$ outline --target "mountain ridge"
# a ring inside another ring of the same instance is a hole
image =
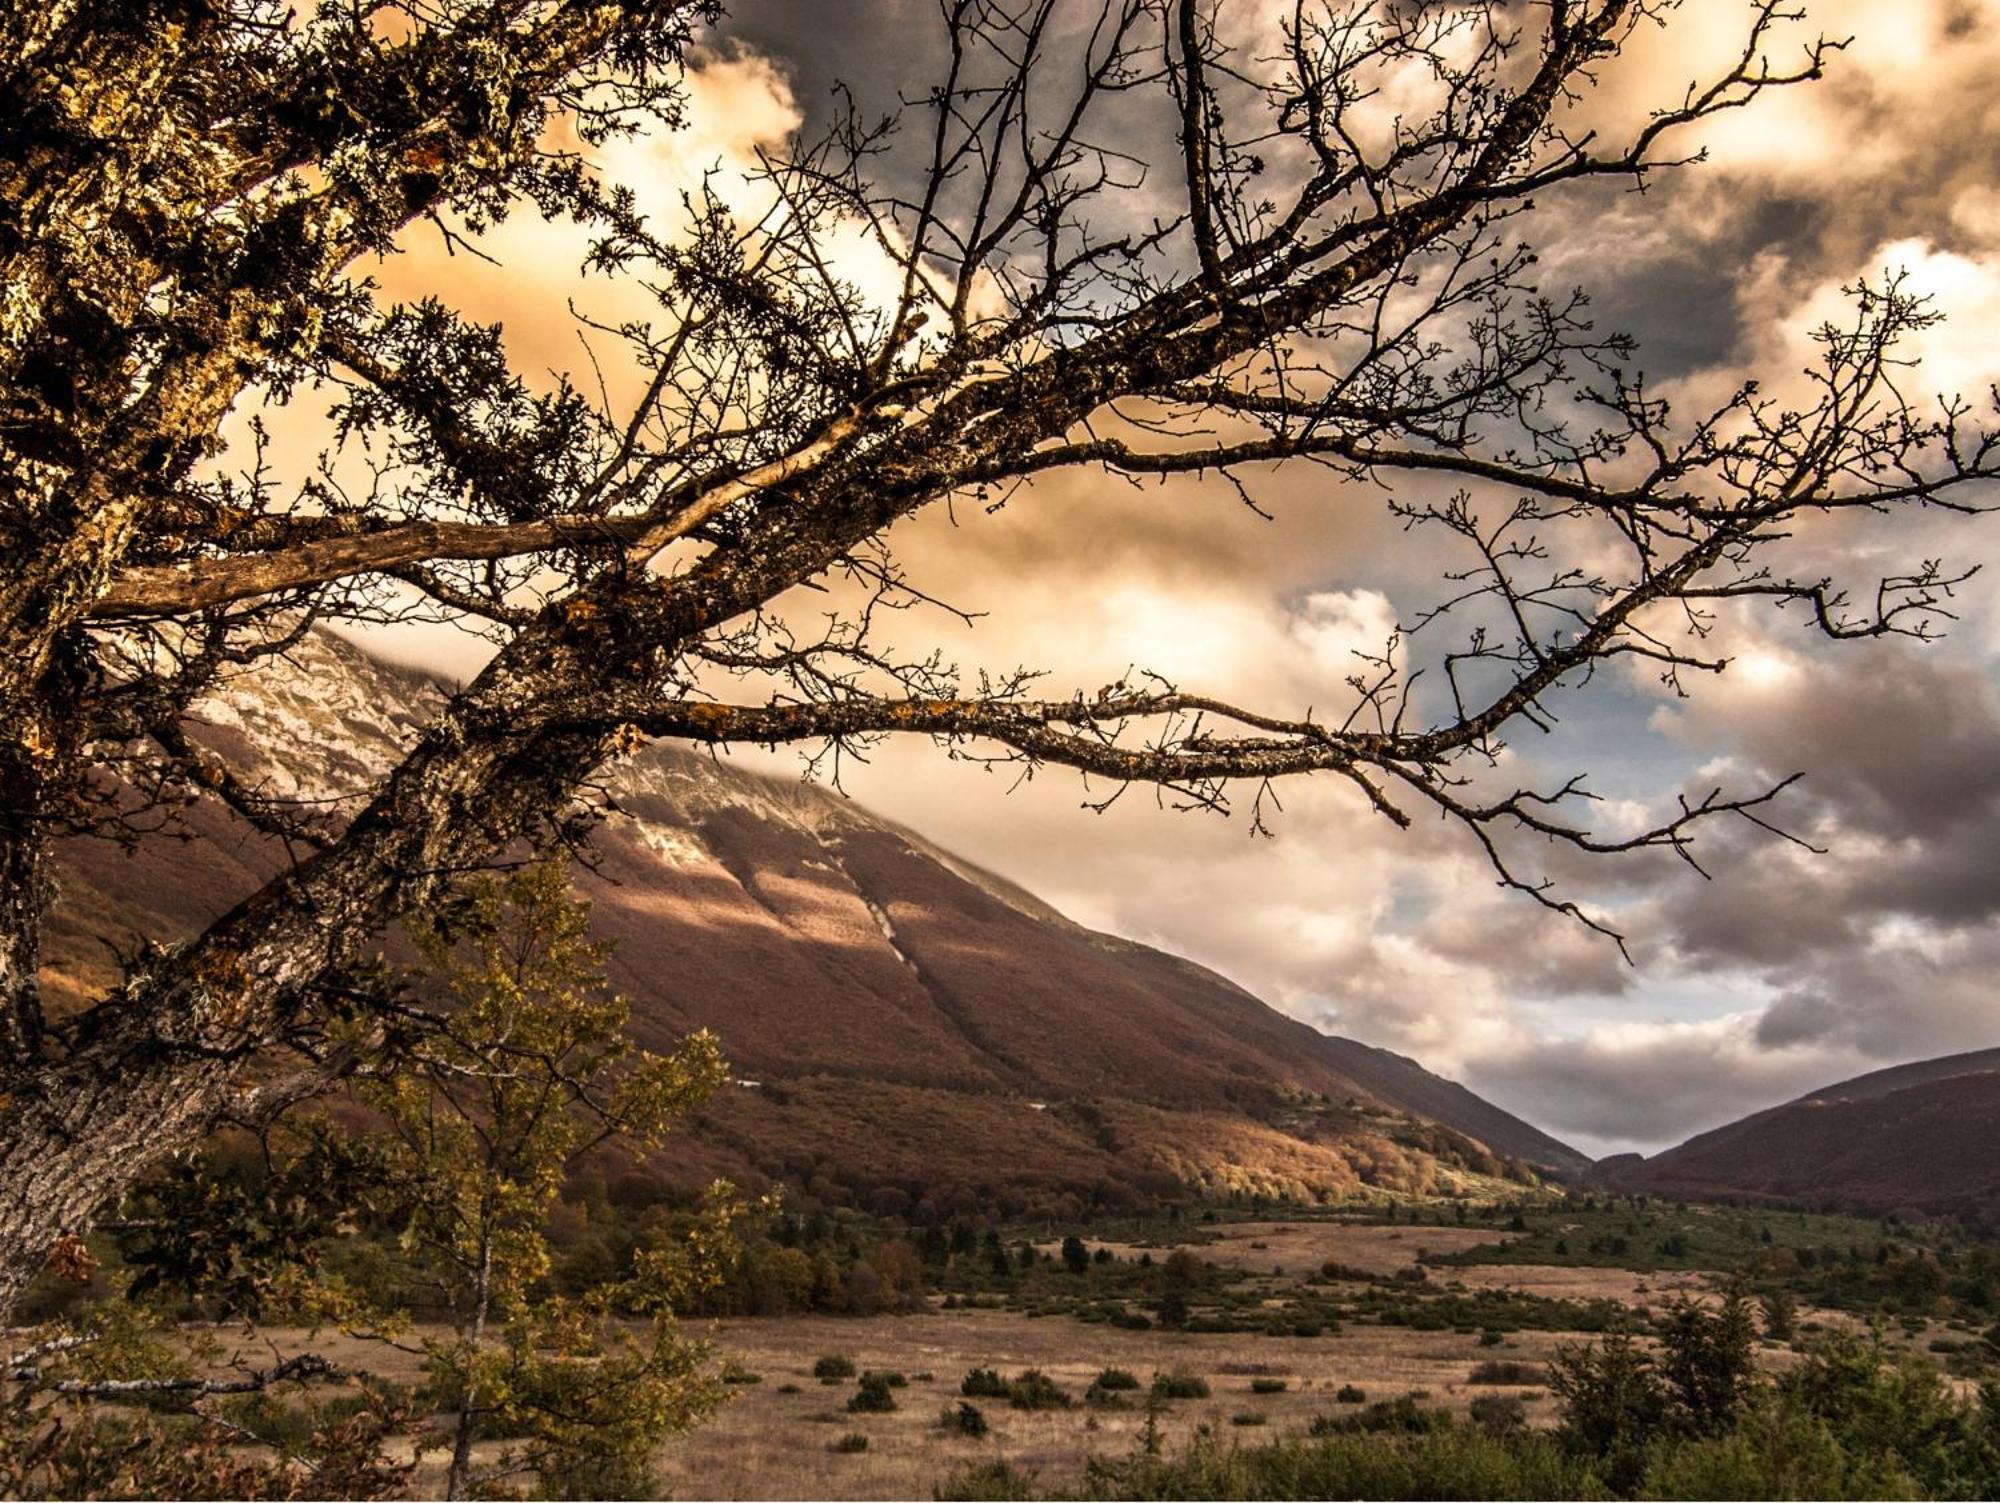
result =
[[[623,762],[604,779],[611,811],[593,834],[586,890],[640,1042],[656,1047],[697,1025],[716,1029],[741,1083],[713,1102],[664,1175],[789,1181],[850,1202],[983,1195],[1028,1204],[1132,1203],[1194,1192],[1330,1197],[1367,1191],[1458,1189],[1535,1166],[1574,1174],[1588,1163],[1575,1150],[1397,1054],[1319,1032],[1192,960],[1079,925],[1027,890],[816,784],[784,781],[676,747],[654,746]],[[254,783],[276,796],[335,798],[384,771],[435,705],[439,683],[316,633],[285,668],[227,684],[203,710],[197,734]],[[151,841],[122,857],[88,844],[65,849],[65,893],[51,922],[52,985],[81,997],[111,980],[105,947],[191,931],[282,867],[278,846],[206,802],[187,812],[186,841]]]
[[[1620,1191],[1691,1197],[1778,1201],[1877,1213],[2000,1216],[2000,1054],[1998,1047],[1891,1066],[1824,1087],[1705,1132],[1648,1159],[1629,1154],[1601,1161],[1590,1171],[1590,1180]]]

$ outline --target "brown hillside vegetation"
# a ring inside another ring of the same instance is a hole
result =
[[[1626,1159],[1600,1166],[1600,1177],[1617,1188],[1684,1197],[1758,1198],[1875,1212],[2000,1216],[2000,1048],[1934,1060],[1872,1073],[1726,1125],[1648,1160]]]
[[[738,1081],[673,1160],[678,1180],[723,1171],[751,1182],[785,1179],[839,1202],[895,1204],[906,1197],[1038,1205],[1129,1203],[1192,1190],[1327,1198],[1371,1187],[1429,1193],[1512,1169],[1512,1159],[1573,1171],[1584,1162],[1574,1151],[1399,1056],[1317,1033],[1198,965],[1076,926],[1030,896],[821,788],[756,776],[693,754],[657,747],[627,761],[609,787],[618,810],[596,833],[588,887],[643,1043],[654,1045],[700,1025],[720,1034]],[[318,798],[353,785],[413,732],[431,692],[421,678],[386,668],[335,639],[303,643],[294,674],[225,693],[207,709],[203,734],[268,794]],[[203,804],[180,832],[146,837],[127,853],[103,843],[72,845],[53,936],[51,984],[77,995],[110,981],[112,956],[138,938],[188,933],[279,866],[283,853]]]

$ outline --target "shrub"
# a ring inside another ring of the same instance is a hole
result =
[[[1504,1338],[1499,1331],[1489,1328],[1480,1331],[1478,1343],[1481,1347],[1493,1347],[1501,1345]]]
[[[1087,1481],[1089,1496],[1124,1498],[1323,1498],[1418,1499],[1441,1498],[1591,1498],[1605,1495],[1586,1458],[1572,1458],[1543,1435],[1492,1438],[1473,1428],[1449,1428],[1421,1436],[1327,1436],[1311,1441],[1285,1440],[1254,1446],[1231,1444],[1213,1436],[1198,1436],[1170,1456],[1140,1454],[1125,1463],[1098,1467]]]
[[[219,1407],[220,1416],[228,1424],[239,1427],[262,1443],[284,1452],[299,1454],[307,1449],[318,1426],[316,1415],[309,1406],[288,1403],[268,1391],[258,1391],[242,1397],[225,1400]]]
[[[1766,1295],[1762,1301],[1765,1335],[1773,1341],[1788,1343],[1795,1339],[1797,1334],[1797,1300],[1788,1290],[1779,1290]]]
[[[1552,1364],[1550,1386],[1562,1406],[1562,1436],[1577,1453],[1598,1457],[1606,1464],[1612,1485],[1626,1491],[1637,1483],[1644,1445],[1663,1429],[1667,1416],[1667,1402],[1649,1357],[1624,1333],[1614,1333],[1595,1346],[1559,1350]]]
[[[554,1500],[616,1500],[659,1496],[659,1479],[647,1456],[617,1446],[601,1447],[559,1448],[536,1466],[536,1496]]]
[[[1451,1416],[1445,1411],[1422,1407],[1414,1394],[1405,1394],[1394,1399],[1370,1404],[1358,1414],[1342,1416],[1318,1416],[1310,1422],[1309,1431],[1314,1436],[1357,1434],[1425,1434],[1451,1427]]]
[[[1207,1398],[1211,1391],[1206,1380],[1183,1369],[1176,1369],[1171,1372],[1155,1374],[1150,1390],[1155,1398],[1170,1400],[1181,1400]]]
[[[721,1381],[727,1385],[745,1386],[758,1384],[763,1381],[761,1374],[748,1371],[736,1363],[732,1362],[726,1366],[721,1375]]]
[[[1231,1416],[1231,1424],[1238,1427],[1248,1427],[1261,1426],[1267,1423],[1266,1416],[1260,1412],[1250,1411],[1242,1411]]]
[[[907,1388],[909,1380],[901,1371],[880,1372],[866,1371],[861,1374],[860,1381],[864,1386],[874,1379],[879,1379],[891,1389]]]
[[[1030,1500],[1037,1496],[1035,1485],[1037,1475],[1033,1470],[1020,1468],[1005,1461],[994,1461],[961,1468],[949,1474],[934,1487],[933,1496],[944,1503],[961,1503],[965,1500],[989,1500],[993,1503],[1013,1503],[1017,1500]]]
[[[1079,1275],[1087,1273],[1090,1263],[1090,1254],[1086,1245],[1078,1236],[1070,1235],[1064,1238],[1061,1245],[1061,1257],[1069,1272]]]
[[[802,1391],[801,1387],[796,1383],[788,1382],[777,1386],[775,1392],[779,1394],[796,1394]]]
[[[851,1413],[892,1413],[898,1406],[886,1374],[868,1373],[862,1377],[858,1390],[848,1401],[847,1410]]]
[[[1495,1436],[1507,1435],[1524,1430],[1527,1425],[1526,1406],[1519,1397],[1509,1394],[1484,1394],[1474,1398],[1469,1407],[1470,1419],[1483,1433]]]
[[[981,1437],[987,1434],[990,1428],[983,1412],[975,1405],[962,1401],[955,1405],[946,1405],[940,1415],[940,1427],[968,1437]]]
[[[834,1355],[820,1356],[813,1366],[812,1375],[821,1382],[829,1384],[840,1382],[855,1376],[856,1368],[852,1360],[844,1356]]]
[[[1336,1402],[1344,1404],[1364,1404],[1367,1397],[1365,1390],[1351,1383],[1342,1385],[1335,1395]]]
[[[1934,1496],[1990,1497],[1965,1478],[1946,1494],[1930,1492],[1898,1466],[1894,1455],[1867,1452],[1844,1443],[1836,1428],[1788,1403],[1752,1402],[1733,1430],[1725,1435],[1670,1439],[1650,1449],[1640,1486],[1647,1496],[1666,1498],[1772,1498],[1861,1499]]]
[[[1004,1399],[1010,1396],[1009,1383],[993,1368],[975,1368],[966,1374],[960,1385],[960,1393],[966,1397],[984,1397]]]
[[[1489,1386],[1533,1386],[1546,1384],[1550,1381],[1549,1370],[1538,1364],[1515,1361],[1488,1360],[1475,1365],[1466,1379],[1467,1384]]]
[[[1250,1391],[1255,1394],[1278,1394],[1286,1391],[1289,1385],[1285,1379],[1273,1377],[1259,1377],[1253,1379],[1250,1385]]]
[[[1701,1433],[1718,1433],[1730,1427],[1753,1381],[1755,1324],[1747,1297],[1732,1289],[1714,1314],[1684,1299],[1674,1301],[1658,1324],[1662,1351],[1659,1370],[1682,1425]]]
[[[867,1451],[869,1447],[869,1439],[866,1434],[859,1432],[851,1432],[840,1437],[829,1445],[829,1450],[838,1454],[857,1454]]]
[[[1117,1391],[1137,1391],[1141,1385],[1135,1374],[1125,1369],[1114,1367],[1106,1367],[1094,1378],[1092,1386],[1108,1392]]]
[[[1072,1403],[1070,1395],[1039,1369],[1027,1369],[1009,1385],[1007,1396],[1011,1407],[1026,1410],[1043,1410],[1069,1407]]]

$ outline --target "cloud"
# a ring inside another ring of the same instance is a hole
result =
[[[1517,1050],[1485,1057],[1467,1076],[1473,1088],[1594,1154],[1653,1150],[1868,1068],[1868,1056],[1836,1047],[1778,1046],[1758,1036],[1758,1014],[1741,1012],[1713,1019],[1603,1024],[1584,1037],[1537,1040]]]
[[[1334,779],[1280,787],[1274,839],[1250,839],[1244,821],[1180,813],[1139,789],[1097,814],[1075,776],[1049,769],[1005,798],[1014,771],[945,761],[928,745],[885,746],[847,779],[856,796],[1038,892],[1078,919],[1208,962],[1297,1016],[1414,1054],[1586,1146],[1654,1146],[1880,1063],[2000,1041],[2000,1013],[1985,988],[2000,956],[2000,725],[1992,676],[2000,625],[1989,589],[1965,597],[1966,621],[1944,646],[1817,647],[1787,618],[1729,612],[1716,641],[1736,664],[1683,704],[1640,675],[1604,674],[1547,750],[1585,756],[1619,797],[1597,817],[1628,826],[1683,788],[1750,787],[1806,771],[1780,813],[1828,855],[1818,857],[1747,825],[1713,832],[1708,883],[1664,856],[1608,866],[1553,857],[1567,886],[1616,909],[1642,964],[1497,885],[1467,841],[1433,821],[1399,834]],[[1915,392],[1977,387],[1995,374],[2000,313],[2000,195],[1990,177],[2000,138],[2000,4],[1830,0],[1807,25],[1856,39],[1819,86],[1785,91],[1705,128],[1711,161],[1632,195],[1619,184],[1549,203],[1535,221],[1546,288],[1590,285],[1605,324],[1634,328],[1683,412],[1720,400],[1751,369],[1775,385],[1810,358],[1805,330],[1844,311],[1842,284],[1901,267],[1954,317],[1917,341],[1926,362]],[[969,668],[1049,667],[1051,692],[1089,691],[1135,667],[1281,714],[1338,714],[1352,694],[1344,679],[1438,581],[1439,556],[1387,518],[1379,496],[1296,464],[1252,481],[1267,522],[1225,486],[1186,478],[1135,486],[1096,475],[1049,476],[997,509],[935,509],[893,530],[896,554],[923,589],[984,616],[972,630],[932,612],[899,620],[909,650],[938,646]],[[935,50],[935,11],[910,2],[843,9],[753,0],[733,24],[758,47],[715,50],[692,75],[691,132],[621,145],[611,167],[662,217],[713,167],[717,189],[746,212],[754,156],[827,107],[832,77],[844,74],[868,109],[887,104]],[[382,269],[392,291],[429,290],[443,275],[473,315],[502,320],[524,368],[576,368],[576,331],[563,311],[581,241],[519,220],[500,232],[498,269],[419,247]],[[1749,10],[1735,0],[1692,0],[1607,71],[1593,124],[1628,127],[1726,55]],[[1793,543],[1802,572],[1823,566],[1867,593],[1878,577],[1951,550],[1942,518],[1883,529],[1866,517],[1813,520]],[[646,311],[598,283],[599,316]],[[447,651],[429,634],[390,645],[434,661]],[[871,263],[858,245],[849,273],[867,287]]]

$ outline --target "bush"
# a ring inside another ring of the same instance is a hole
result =
[[[1268,1377],[1253,1378],[1249,1390],[1254,1394],[1266,1395],[1284,1393],[1288,1388],[1288,1381],[1282,1378]]]
[[[990,1428],[983,1412],[976,1406],[968,1402],[960,1402],[955,1405],[946,1405],[940,1415],[940,1428],[973,1438],[985,1436]]]
[[[1026,1410],[1044,1410],[1070,1407],[1072,1400],[1070,1395],[1039,1369],[1027,1369],[1009,1385],[1007,1396],[1011,1407]]]
[[[283,1452],[298,1454],[306,1451],[318,1426],[317,1418],[310,1407],[286,1402],[268,1391],[259,1391],[237,1398],[226,1399],[218,1408],[219,1416],[228,1424],[239,1427],[262,1443]]]
[[[1927,1495],[1924,1487],[1898,1467],[1892,1456],[1859,1454],[1843,1445],[1832,1427],[1792,1404],[1762,1402],[1751,1405],[1731,1434],[1670,1440],[1652,1449],[1641,1485],[1646,1495],[1664,1498],[1792,1498],[1835,1499],[1915,1498]],[[1952,1495],[1968,1497],[1988,1496],[1979,1490],[1954,1488]]]
[[[1470,1420],[1483,1433],[1494,1436],[1508,1435],[1524,1430],[1528,1424],[1526,1406],[1520,1397],[1509,1394],[1484,1394],[1474,1398],[1469,1407]]]
[[[1335,1401],[1344,1404],[1362,1404],[1366,1402],[1367,1396],[1365,1390],[1351,1383],[1342,1385],[1335,1395]]]
[[[584,1447],[560,1449],[536,1466],[536,1496],[553,1500],[617,1500],[659,1496],[659,1479],[648,1459],[617,1447],[603,1448]]]
[[[960,1385],[960,1393],[966,1397],[983,1397],[1004,1399],[1010,1397],[1010,1386],[997,1370],[990,1368],[975,1368],[966,1374]]]
[[[829,1445],[829,1450],[838,1454],[857,1454],[867,1451],[869,1447],[869,1436],[860,1432],[852,1432],[842,1436]]]
[[[1332,1435],[1313,1440],[1279,1440],[1254,1447],[1228,1443],[1217,1437],[1197,1435],[1184,1449],[1167,1456],[1136,1455],[1125,1463],[1095,1467],[1086,1479],[1085,1495],[1102,1498],[1427,1499],[1572,1499],[1604,1496],[1587,1459],[1568,1456],[1547,1437],[1534,1434],[1495,1439],[1471,1428],[1448,1428],[1424,1435]]]
[[[1210,1388],[1206,1380],[1183,1369],[1176,1369],[1171,1372],[1155,1374],[1150,1390],[1155,1398],[1169,1400],[1182,1400],[1206,1398],[1210,1395]]]
[[[1788,1290],[1779,1290],[1767,1295],[1761,1300],[1765,1334],[1770,1340],[1788,1344],[1797,1337],[1797,1299]]]
[[[1250,1411],[1242,1411],[1231,1416],[1231,1425],[1239,1427],[1251,1427],[1262,1426],[1267,1423],[1266,1416],[1260,1412]]]
[[[1515,1361],[1489,1361],[1478,1363],[1471,1371],[1466,1380],[1467,1384],[1489,1386],[1535,1386],[1547,1384],[1550,1380],[1549,1370],[1538,1364]]]
[[[1092,1386],[1108,1392],[1123,1391],[1137,1391],[1141,1385],[1136,1376],[1128,1370],[1115,1367],[1106,1367],[1094,1378]]]
[[[994,1461],[961,1468],[949,1474],[934,1487],[933,1496],[944,1503],[966,1503],[970,1500],[989,1500],[993,1503],[1013,1503],[1017,1500],[1031,1500],[1037,1496],[1035,1485],[1037,1474],[1032,1470],[1020,1468],[1004,1461]]]
[[[1563,1409],[1562,1435],[1573,1451],[1603,1459],[1615,1487],[1627,1490],[1637,1483],[1645,1445],[1663,1430],[1667,1417],[1667,1402],[1649,1356],[1634,1345],[1629,1335],[1613,1334],[1594,1346],[1559,1350],[1552,1363],[1550,1385]]]
[[[849,1413],[885,1413],[895,1411],[898,1406],[886,1374],[871,1373],[862,1376],[857,1392],[850,1398],[846,1407]]]
[[[1451,1416],[1445,1411],[1421,1407],[1415,1392],[1369,1405],[1358,1414],[1337,1417],[1327,1416],[1316,1417],[1309,1426],[1309,1433],[1318,1437],[1349,1434],[1425,1434],[1451,1427]]]
[[[852,1360],[844,1356],[834,1355],[825,1355],[816,1360],[811,1373],[819,1382],[830,1384],[840,1382],[855,1376],[856,1368]]]

